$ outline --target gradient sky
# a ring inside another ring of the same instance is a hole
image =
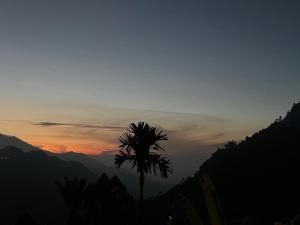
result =
[[[206,147],[234,139],[238,140],[268,125],[280,115],[284,116],[293,103],[300,101],[300,1],[281,0],[237,1],[134,0],[100,0],[94,1],[78,0],[0,0],[0,99],[1,103],[0,118],[0,131],[5,134],[17,136],[37,146],[54,151],[77,151],[93,153],[115,149],[118,143],[118,137],[129,122],[144,120],[164,128],[170,135],[169,147],[172,152],[200,149],[205,152]]]

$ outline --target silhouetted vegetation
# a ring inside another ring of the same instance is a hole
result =
[[[104,174],[97,180],[99,181],[87,185],[85,180],[75,178],[71,179],[65,178],[64,183],[57,182],[60,192],[64,200],[66,206],[69,210],[69,214],[67,222],[68,225],[88,225],[105,224],[110,225],[125,224],[123,225],[133,224],[135,216],[135,209],[133,199],[127,192],[125,187],[116,176],[110,179]]]
[[[162,178],[167,178],[169,173],[171,173],[170,162],[166,157],[161,156],[158,152],[164,150],[159,142],[162,141],[167,140],[167,135],[163,133],[163,131],[144,122],[140,122],[137,124],[131,123],[129,126],[128,132],[125,132],[120,138],[121,143],[119,152],[115,156],[115,165],[119,168],[124,162],[128,162],[132,165],[132,169],[136,168],[136,172],[139,174],[140,196],[140,217],[139,222],[141,223],[142,212],[143,204],[143,191],[144,187],[145,177],[148,173],[155,173],[160,172]]]
[[[108,177],[117,176],[126,187],[129,193],[135,197],[139,197],[139,190],[138,186],[136,182],[138,178],[136,174],[131,172],[127,169],[111,167],[104,164],[100,162],[94,158],[90,155],[84,154],[82,153],[69,152],[65,153],[54,153],[56,154],[51,153],[51,155],[59,157],[61,159],[68,161],[73,161],[82,163],[86,167],[95,174],[100,174],[105,173]],[[168,188],[163,186],[160,182],[148,179],[147,182],[147,188],[145,191],[145,196],[149,196],[154,195],[162,190],[167,191]],[[112,163],[113,161],[113,155],[112,157]]]
[[[24,213],[20,215],[19,215],[16,221],[16,225],[39,225],[32,217],[29,213]]]

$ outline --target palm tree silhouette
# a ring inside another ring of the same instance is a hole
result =
[[[123,163],[127,161],[132,165],[132,169],[136,168],[136,170],[139,176],[140,200],[140,213],[139,217],[141,223],[142,214],[143,196],[145,179],[145,175],[152,172],[156,175],[158,170],[161,174],[162,178],[167,178],[172,171],[170,167],[170,161],[167,157],[163,157],[157,152],[164,150],[159,143],[161,141],[168,140],[167,136],[161,129],[151,126],[147,123],[143,122],[138,122],[138,124],[132,123],[129,125],[129,129],[123,133],[119,140],[122,143],[119,147],[119,152],[115,156],[115,164],[119,169]]]

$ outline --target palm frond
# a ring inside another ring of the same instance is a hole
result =
[[[126,132],[124,133],[123,133],[121,137],[120,136],[119,140],[121,144],[119,147],[121,149],[131,150],[132,149],[135,147],[135,139],[134,135],[130,134],[132,133]]]
[[[170,160],[168,158],[164,157],[160,157],[158,165],[162,178],[168,178],[168,175],[171,174],[172,174],[172,170],[170,166]]]
[[[167,134],[164,133],[163,130],[156,127],[151,126],[145,122],[138,122],[137,124],[133,123],[129,124],[129,127],[126,132],[123,133],[119,139],[120,143],[119,150],[115,157],[115,165],[119,168],[126,161],[132,164],[132,168],[136,167],[138,173],[144,172],[145,174],[153,172],[155,174],[159,171],[164,179],[169,176],[167,175],[172,172],[170,168],[170,161],[166,158],[155,152],[160,151],[164,151],[164,148],[160,145],[160,141],[168,140]],[[156,150],[154,152],[150,150]]]
[[[127,161],[130,163],[133,163],[134,166],[133,167],[135,166],[135,156],[130,154],[130,152],[129,151],[125,151],[121,150],[117,153],[119,154],[116,154],[114,158],[115,160],[115,164],[117,168],[120,168],[123,163]]]
[[[162,178],[167,178],[170,173],[171,175],[172,171],[170,167],[170,160],[165,157],[163,157],[157,153],[151,152],[148,157],[147,160],[145,167],[145,172],[148,173],[152,173],[152,172],[156,175],[158,169],[161,174]]]

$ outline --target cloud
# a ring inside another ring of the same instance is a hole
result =
[[[238,140],[252,133],[250,129],[227,118],[222,116],[211,115],[172,110],[166,111],[143,109],[137,109],[107,106],[88,104],[72,104],[68,103],[65,105],[59,105],[62,111],[54,112],[50,111],[46,113],[27,117],[28,120],[7,120],[2,122],[12,122],[28,124],[30,127],[11,125],[4,124],[2,127],[9,127],[15,126],[14,130],[20,131],[20,135],[26,136],[36,144],[42,145],[57,144],[55,145],[69,146],[67,149],[73,150],[73,145],[80,146],[80,149],[86,149],[90,148],[89,152],[97,153],[106,150],[112,150],[117,149],[119,143],[118,139],[122,132],[128,128],[128,124],[132,122],[144,121],[162,129],[168,134],[169,141],[163,144],[167,149],[166,153],[171,155],[183,152],[195,151],[197,153],[213,151],[209,146],[221,145],[232,139]],[[59,107],[52,104],[44,107],[51,106],[51,110]],[[37,129],[41,127],[46,129]]]
[[[167,155],[171,158],[173,168],[176,175],[170,177],[170,182],[178,182],[180,178],[188,176],[194,173],[204,161],[215,151],[225,143],[230,140],[238,140],[252,133],[251,129],[226,118],[226,117],[202,114],[171,111],[164,111],[141,109],[117,108],[118,107],[84,105],[74,105],[69,106],[61,106],[63,114],[55,112],[52,116],[51,111],[42,115],[27,117],[29,120],[1,120],[0,122],[5,122],[2,127],[13,127],[25,137],[29,137],[28,141],[45,149],[58,152],[71,151],[82,152],[92,154],[96,154],[106,151],[110,152],[101,155],[102,159],[109,165],[113,165],[113,156],[119,145],[119,137],[131,122],[145,121],[154,126],[161,128],[167,133],[169,140],[161,143],[166,150],[163,154]],[[51,109],[59,108],[51,105]],[[17,124],[9,125],[12,121]],[[24,127],[28,125],[31,127]],[[45,129],[38,129],[41,127]]]
[[[203,114],[199,113],[178,112],[172,111],[154,110],[140,110],[140,111],[145,113],[146,114],[150,113],[148,114],[159,116],[170,116],[176,118],[184,118],[195,119],[199,119],[208,121],[212,121],[220,123],[223,123],[232,122],[228,119],[212,115]]]
[[[32,125],[48,127],[61,126],[69,126],[83,128],[101,129],[113,131],[121,131],[127,128],[119,126],[106,126],[96,125],[84,124],[70,123],[66,123],[48,122],[38,122],[36,123],[32,123]]]

